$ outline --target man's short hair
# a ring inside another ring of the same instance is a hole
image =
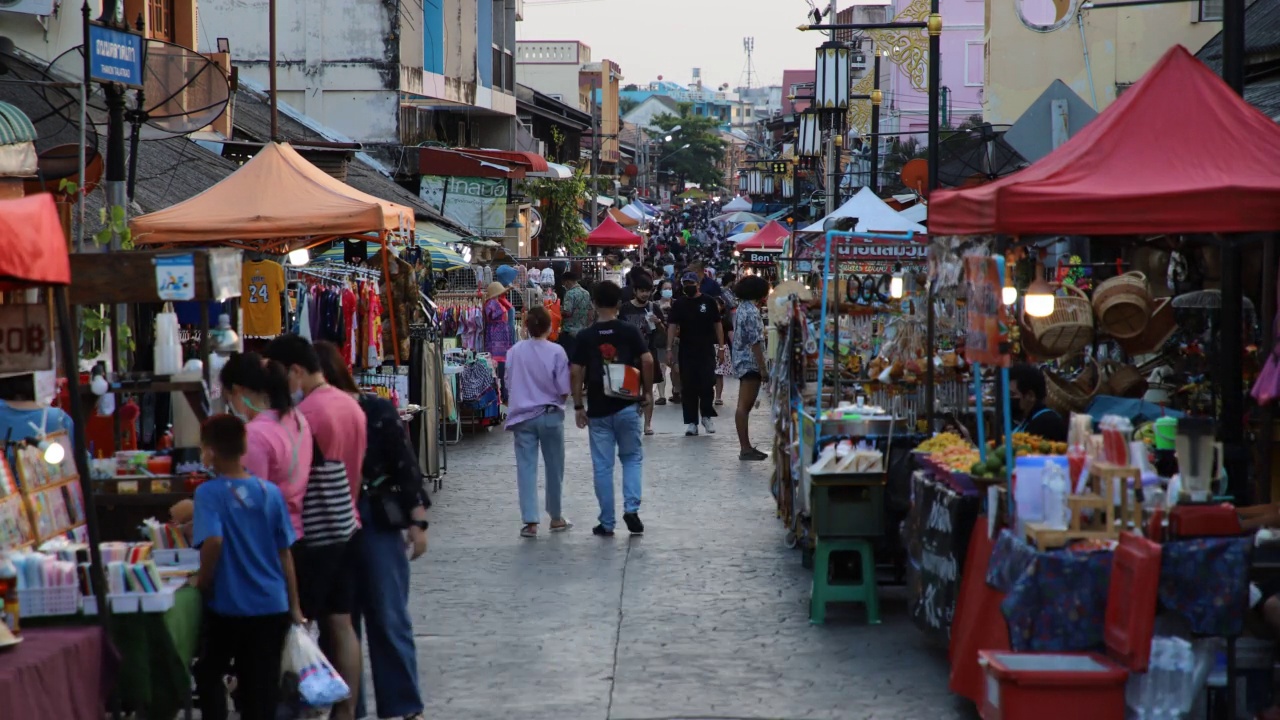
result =
[[[279,363],[287,369],[292,366],[298,366],[308,373],[316,373],[322,371],[319,356],[310,342],[297,334],[285,334],[277,337],[269,342],[263,352],[263,356]]]
[[[578,273],[572,270],[568,270],[561,274],[561,281],[564,282],[575,281],[573,282],[579,281],[580,277]]]
[[[1035,395],[1038,401],[1043,402],[1047,396],[1046,378],[1039,368],[1033,365],[1023,363],[1012,366],[1009,371],[1009,381],[1017,386],[1020,393],[1030,393]]]
[[[606,280],[597,284],[593,290],[592,295],[593,301],[596,307],[605,309],[616,308],[620,305],[622,295],[621,288],[612,281]]]
[[[201,446],[210,449],[216,458],[227,460],[239,459],[245,454],[247,449],[245,425],[241,420],[229,414],[218,414],[207,419],[201,426],[200,435]]]

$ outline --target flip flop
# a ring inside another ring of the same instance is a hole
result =
[[[647,436],[651,436],[655,434],[653,430],[650,428],[644,430],[644,435]]]
[[[573,527],[573,523],[566,518],[561,518],[564,524],[558,526],[553,523],[550,527],[550,531],[554,533],[564,532]]]
[[[537,525],[523,525],[520,531],[520,537],[528,539],[532,539],[537,537]]]

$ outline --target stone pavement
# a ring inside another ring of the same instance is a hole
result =
[[[678,406],[655,407],[655,434],[645,441],[644,536],[630,539],[621,521],[614,539],[591,536],[597,513],[586,431],[567,426],[565,513],[576,525],[569,533],[550,536],[543,524],[538,540],[521,540],[510,436],[499,430],[468,437],[448,449],[448,472],[431,513],[430,550],[413,568],[411,604],[428,719],[471,720],[554,718],[561,720],[733,720],[740,719],[835,720],[945,720],[975,716],[948,693],[946,656],[909,623],[903,591],[889,588],[882,595],[883,625],[866,626],[859,610],[829,613],[826,627],[808,624],[809,571],[802,569],[798,551],[786,548],[768,488],[769,463],[741,463],[732,424],[735,384],[730,381],[717,434],[685,439]],[[767,407],[753,413],[754,441],[766,448]]]

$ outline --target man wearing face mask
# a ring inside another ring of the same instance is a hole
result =
[[[1067,424],[1059,414],[1045,405],[1044,400],[1047,394],[1046,383],[1043,373],[1037,367],[1027,364],[1018,364],[1009,370],[1009,394],[1012,419],[1014,423],[1014,432],[1023,432],[1035,435],[1054,442],[1065,442],[1067,438]]]
[[[676,349],[673,366],[678,363],[681,381],[682,404],[687,436],[697,436],[699,419],[708,433],[715,433],[713,419],[716,415],[713,404],[715,383],[716,346],[724,346],[724,336],[719,309],[715,299],[702,294],[699,288],[700,278],[697,272],[688,271],[681,276],[681,297],[675,300],[671,313],[671,321],[668,333],[668,347]]]
[[[652,302],[654,286],[650,276],[640,271],[633,271],[632,296],[622,303],[619,313],[619,319],[636,327],[648,345],[651,354],[657,357],[656,338],[666,334],[666,326],[657,303]],[[644,435],[653,435],[652,422],[652,407],[656,402],[644,407],[645,420]],[[659,398],[664,381],[659,363],[655,362],[653,384],[659,387]]]

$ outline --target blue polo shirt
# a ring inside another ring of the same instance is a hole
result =
[[[221,555],[216,566],[213,592],[208,604],[211,610],[221,615],[241,617],[281,614],[289,611],[287,586],[278,553],[294,544],[295,537],[282,494],[276,486],[254,477],[239,479],[220,477],[201,483],[194,495],[194,544],[197,548],[210,538],[220,537],[222,541]]]

